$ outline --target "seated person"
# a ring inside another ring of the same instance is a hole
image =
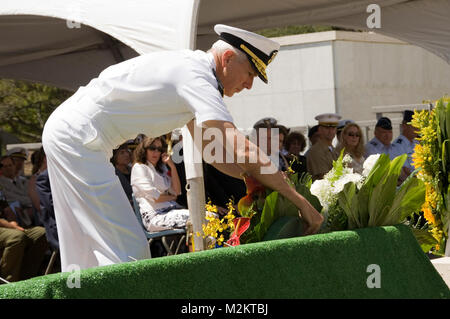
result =
[[[300,175],[307,172],[307,162],[306,157],[300,154],[305,150],[306,144],[306,140],[304,136],[301,132],[294,131],[294,132],[289,133],[285,141],[285,148],[287,152],[286,158],[292,170]]]
[[[405,110],[403,115],[403,120],[401,126],[401,133],[398,137],[393,144],[397,148],[395,156],[399,156],[403,154],[407,154],[407,159],[404,164],[400,178],[400,181],[403,182],[414,170],[412,156],[415,146],[420,142],[417,140],[418,136],[418,129],[412,126],[410,123],[412,120],[414,112],[410,110]]]
[[[261,150],[265,152],[273,161],[278,161],[278,166],[279,170],[283,171],[287,171],[288,164],[287,160],[282,151],[284,143],[284,139],[287,134],[288,130],[287,128],[283,126],[278,124],[277,120],[269,117],[270,118],[264,118],[256,122],[253,127],[256,132],[256,143]],[[277,147],[276,149],[272,149],[272,146]]]
[[[128,147],[128,143],[123,143],[125,144],[120,145],[117,149],[113,150],[113,155],[110,161],[114,165],[115,169],[115,173],[118,177],[131,205],[132,203],[132,198],[131,175],[131,170],[130,166],[131,162],[131,153]]]
[[[365,159],[364,155],[365,149],[364,142],[361,129],[358,124],[354,123],[349,123],[343,128],[337,148],[336,147],[337,151],[340,155],[341,150],[345,148],[345,154],[349,154],[352,158],[352,162],[349,166],[353,168],[354,172],[361,174],[363,170],[363,166]]]
[[[381,117],[377,122],[374,131],[374,136],[365,146],[365,156],[367,159],[370,155],[384,153],[388,155],[392,161],[396,157],[399,148],[396,144],[392,144],[393,135],[392,128],[392,124],[390,119],[386,117]]]
[[[15,175],[16,177],[20,176],[24,176],[24,164],[27,159],[28,155],[28,153],[26,149],[19,147],[17,147],[10,150],[5,155],[10,156],[13,161],[15,168]]]
[[[320,137],[318,141],[311,147],[307,155],[307,165],[308,173],[312,176],[312,180],[322,179],[326,173],[327,173],[333,168],[333,161],[337,159],[338,155],[333,146],[333,141],[336,135],[337,127],[339,121],[341,117],[340,115],[332,113],[324,113],[326,114],[321,114],[315,117],[318,122],[318,133]]]
[[[38,175],[43,171],[47,169],[47,164],[45,154],[42,146],[40,149],[36,151],[31,155],[32,169],[32,175],[28,182],[28,195],[31,199],[33,207],[39,218],[40,216],[40,201],[39,196],[36,190],[36,180]]]
[[[315,125],[315,126],[309,128],[308,133],[308,138],[310,142],[310,144],[308,149],[305,153],[304,156],[307,157],[309,152],[309,151],[313,145],[317,143],[320,139],[319,130],[318,132],[319,125]]]
[[[24,214],[22,220],[20,220],[21,226],[29,226],[34,223],[34,216],[31,199],[28,194],[28,180],[21,176],[16,176],[16,168],[11,157],[9,156],[3,156],[0,160],[1,167],[0,169],[2,176],[0,176],[0,188],[3,192],[9,204],[16,202],[20,203],[20,208]]]
[[[42,265],[48,246],[45,235],[45,228],[38,226],[25,229],[14,220],[15,216],[4,198],[3,194],[0,194],[0,252],[2,252],[0,263],[0,277],[10,282],[28,279],[38,275]]]
[[[38,175],[36,179],[36,190],[40,200],[40,212],[39,217],[46,230],[46,234],[47,240],[52,250],[59,250],[59,244],[56,221],[53,204],[53,200],[51,190],[48,172],[46,168],[45,170]]]
[[[151,232],[172,228],[184,228],[189,217],[189,211],[176,202],[177,197],[181,192],[181,186],[176,167],[168,154],[166,154],[166,146],[163,138],[151,138],[147,137],[136,147],[134,156],[135,162],[132,168],[131,177],[131,183],[134,195],[139,206],[143,223],[147,230]]]
[[[204,162],[203,166],[205,189],[205,196],[207,200],[211,200],[212,203],[217,206],[219,215],[224,215],[228,212],[226,208],[231,198],[236,206],[238,202],[242,197],[246,196],[246,186],[243,180],[232,177],[221,172],[211,165]]]
[[[177,203],[184,207],[188,207],[186,186],[187,184],[185,166],[184,162],[183,149],[183,137],[181,133],[181,129],[177,129],[172,132],[172,158],[175,164],[180,181],[181,185],[181,194],[177,198]]]

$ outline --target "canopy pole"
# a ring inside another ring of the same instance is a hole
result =
[[[183,140],[183,153],[186,176],[186,182],[187,200],[193,233],[192,235],[194,251],[199,251],[204,250],[206,246],[206,242],[203,238],[203,232],[202,225],[206,223],[205,214],[205,190],[203,177],[202,152],[201,138],[202,134],[202,130],[195,126],[195,133],[193,138],[191,135],[185,125],[182,130]],[[189,42],[189,48],[194,50],[196,46],[197,27],[198,21],[198,15],[200,4],[200,0],[193,0],[191,19],[191,24]],[[197,135],[196,141],[193,139]],[[186,235],[189,239],[190,234]]]
[[[183,142],[183,155],[187,182],[186,189],[187,201],[189,210],[190,220],[192,224],[192,228],[193,234],[187,234],[188,238],[192,235],[194,251],[199,251],[204,250],[206,246],[205,241],[203,238],[203,232],[202,225],[206,223],[205,214],[205,192],[203,176],[202,152],[202,129],[195,125],[194,133],[194,137],[192,137],[186,125],[182,128]]]

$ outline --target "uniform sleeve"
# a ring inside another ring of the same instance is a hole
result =
[[[209,120],[215,120],[233,122],[233,118],[226,107],[222,97],[217,88],[217,82],[211,70],[190,70],[186,81],[179,86],[178,92],[180,96],[194,115],[196,119],[197,125]]]

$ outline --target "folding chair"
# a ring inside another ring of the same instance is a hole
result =
[[[53,250],[48,264],[45,272],[44,275],[47,275],[51,273],[51,271],[53,271],[54,264],[56,260],[57,256],[59,252],[59,250]]]
[[[155,240],[160,239],[163,245],[167,255],[175,255],[179,253],[181,246],[186,239],[186,229],[168,229],[156,232],[149,232],[145,227],[143,223],[142,218],[140,211],[139,205],[136,200],[134,194],[132,196],[134,210],[136,217],[141,225],[144,232],[148,240],[149,248]],[[175,235],[182,235],[178,242],[176,248],[174,249],[175,240],[169,245],[167,238],[169,236],[173,236]]]

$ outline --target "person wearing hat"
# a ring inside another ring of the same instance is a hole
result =
[[[26,149],[21,147],[17,147],[7,151],[6,155],[10,156],[12,159],[14,163],[15,167],[15,175],[16,177],[21,176],[23,176],[24,164],[27,159],[28,153]]]
[[[320,138],[310,149],[307,154],[307,169],[313,180],[322,179],[326,173],[328,173],[332,168],[333,161],[337,159],[338,157],[332,144],[335,137],[338,124],[341,117],[340,115],[333,113],[327,113],[316,116],[315,118],[318,122],[318,133]]]
[[[109,160],[112,150],[123,141],[143,132],[150,137],[160,136],[185,125],[194,137],[194,127],[218,129],[222,134],[221,146],[235,145],[243,135],[236,128],[223,100],[223,96],[231,97],[245,89],[251,89],[256,75],[266,84],[268,80],[266,70],[281,46],[276,42],[254,33],[224,25],[216,25],[214,29],[220,38],[208,52],[187,50],[155,52],[136,57],[109,67],[76,92],[53,112],[45,125],[42,138],[47,159],[60,245],[62,271],[66,271],[71,264],[76,264],[82,269],[130,261],[129,256],[136,259],[150,258],[148,243],[140,225],[136,219],[120,183]],[[249,160],[257,148],[249,141],[245,141],[246,145],[242,148],[233,147],[234,159],[244,158],[246,163],[214,163],[215,167],[227,174],[241,178],[242,173],[249,174],[268,187],[278,191],[298,207],[306,226],[305,235],[319,231],[323,218],[306,199],[291,188],[281,172],[277,171],[264,155],[255,163]],[[263,168],[272,173],[262,174]]]
[[[407,158],[402,169],[401,179],[403,180],[413,172],[414,168],[412,164],[412,156],[415,147],[418,143],[417,136],[418,138],[418,133],[417,129],[413,127],[410,123],[412,119],[414,112],[410,110],[405,110],[403,116],[403,120],[401,126],[401,133],[398,138],[395,139],[393,145],[397,146],[396,147],[396,156],[407,154]]]
[[[397,149],[396,145],[391,143],[393,138],[392,129],[392,124],[390,119],[386,117],[381,117],[377,122],[375,127],[374,134],[375,136],[366,144],[365,149],[365,158],[368,158],[370,155],[383,153],[388,154],[391,160],[396,157]]]
[[[288,169],[289,165],[288,161],[286,157],[287,154],[283,152],[284,141],[287,135],[288,135],[289,129],[282,125],[280,125],[276,119],[270,117],[266,117],[256,122],[253,127],[256,131],[257,145],[276,161],[280,170],[285,171]],[[278,149],[272,150],[272,146],[276,146],[274,145],[278,145]],[[267,130],[263,133],[260,132],[261,128]],[[265,137],[265,142],[259,139]],[[275,138],[274,143],[272,141],[272,137]]]

